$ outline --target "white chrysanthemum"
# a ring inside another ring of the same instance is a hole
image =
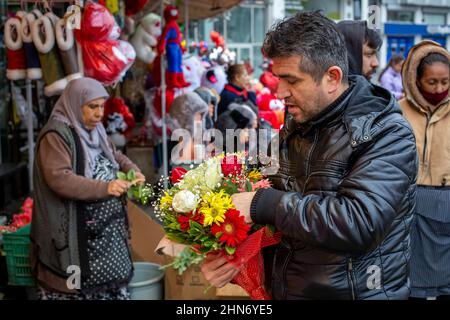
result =
[[[175,211],[181,213],[187,213],[192,211],[196,209],[198,202],[199,198],[191,192],[187,190],[181,190],[173,197],[172,206]]]
[[[210,159],[206,162],[205,179],[206,184],[209,188],[213,190],[217,187],[217,185],[221,183],[222,178],[221,174],[222,174],[220,162],[218,158],[213,158],[211,159]]]

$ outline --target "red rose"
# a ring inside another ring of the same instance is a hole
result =
[[[177,167],[173,169],[171,175],[171,179],[170,177],[172,184],[178,183],[177,182],[181,181],[184,175],[187,171],[187,170],[181,167]]]
[[[222,172],[225,177],[231,175],[238,175],[241,173],[242,169],[242,164],[238,163],[238,157],[235,155],[231,155],[223,158],[222,161],[221,166]]]
[[[191,212],[186,215],[179,215],[177,218],[177,220],[180,225],[181,230],[184,232],[188,232],[190,228],[190,222],[191,220],[203,225],[204,221],[204,216],[201,214],[195,214],[195,215]]]

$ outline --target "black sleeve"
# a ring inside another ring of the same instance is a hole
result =
[[[251,203],[251,215],[254,222],[260,224],[273,224],[286,236],[297,239],[313,246],[328,250],[358,254],[362,254],[374,249],[383,240],[393,221],[399,213],[399,207],[405,197],[412,193],[415,185],[418,163],[415,141],[411,129],[401,123],[389,123],[369,144],[364,146],[351,171],[344,179],[340,185],[336,195],[323,197],[316,194],[309,194],[304,196],[295,192],[286,192],[273,189],[259,190]]]

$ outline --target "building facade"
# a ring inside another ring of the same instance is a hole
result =
[[[203,40],[209,40],[209,33],[213,30],[219,31],[224,37],[229,48],[236,51],[238,63],[249,60],[255,70],[255,76],[259,75],[261,71],[259,67],[262,61],[260,50],[265,33],[276,20],[292,15],[299,11],[322,10],[324,14],[335,21],[346,20],[368,20],[375,28],[379,30],[383,38],[383,45],[380,51],[380,69],[386,65],[393,54],[400,54],[406,56],[412,46],[424,39],[431,39],[450,50],[450,0],[292,0],[247,0],[242,4],[232,9],[219,17],[192,23],[190,34],[192,39]]]

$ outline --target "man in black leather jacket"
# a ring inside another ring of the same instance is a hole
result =
[[[284,234],[281,243],[275,247],[271,256],[265,255],[266,273],[271,283],[271,291],[273,299],[405,299],[409,297],[408,268],[410,255],[409,242],[410,226],[413,218],[416,176],[418,163],[414,137],[411,128],[402,116],[395,98],[386,89],[370,84],[363,76],[348,76],[348,65],[344,41],[332,21],[316,12],[298,14],[281,22],[267,34],[263,48],[265,55],[274,60],[273,71],[281,79],[278,91],[279,98],[284,99],[290,115],[280,135],[280,167],[278,173],[271,177],[273,188],[233,195],[233,203],[249,223],[271,224]],[[211,284],[220,287],[229,282],[239,272],[223,258],[211,256],[202,264],[202,271]]]

